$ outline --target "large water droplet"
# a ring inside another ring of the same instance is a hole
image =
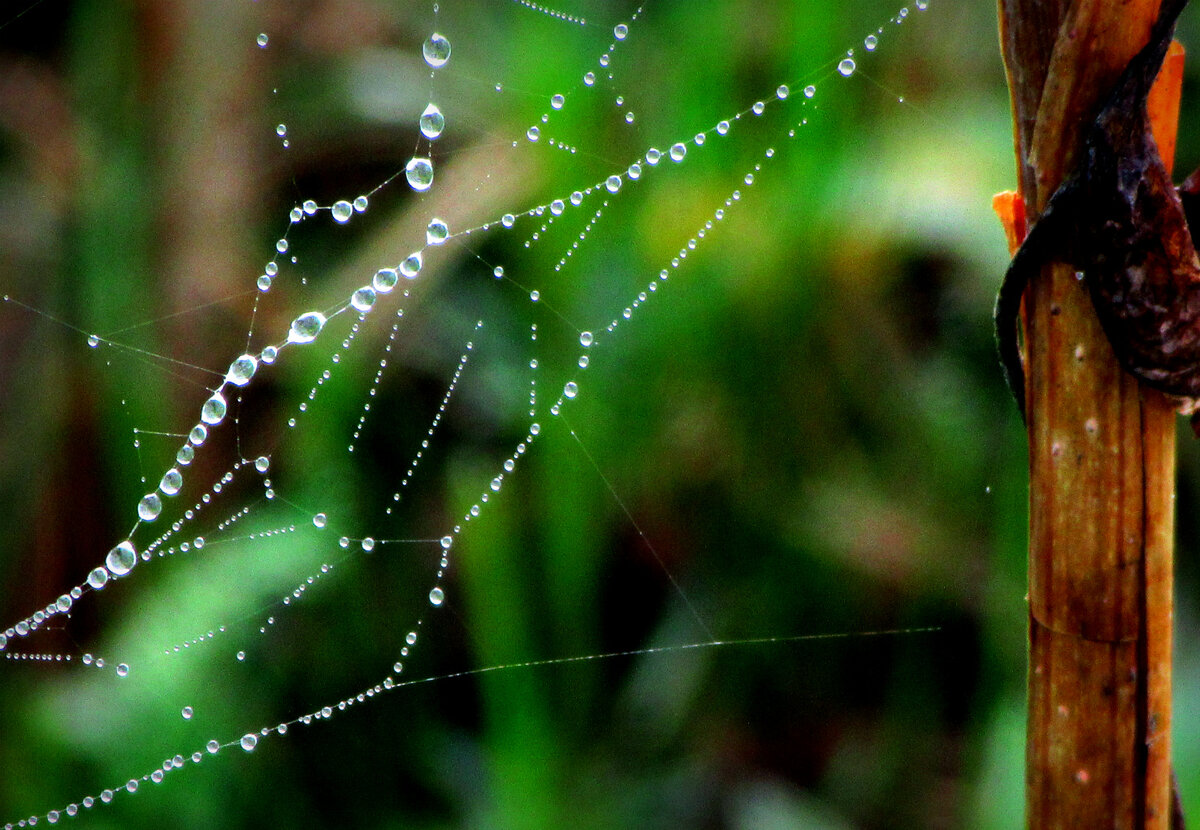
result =
[[[621,177],[617,175],[610,175],[606,181],[605,184],[607,190],[612,193],[616,193],[620,190],[622,183]]]
[[[585,348],[590,347],[594,341],[594,336],[592,332],[588,331],[585,331],[580,334],[580,343]]]
[[[433,166],[430,158],[420,157],[413,157],[407,164],[405,170],[406,178],[411,187],[418,192],[426,191],[431,187],[433,180]]]
[[[181,488],[183,480],[180,471],[175,468],[170,468],[163,476],[160,481],[159,489],[164,495],[173,496],[177,494]]]
[[[257,370],[258,361],[253,355],[245,354],[235,360],[229,367],[225,380],[230,383],[239,387],[247,385]]]
[[[377,299],[376,291],[371,287],[367,286],[359,289],[354,292],[351,298],[351,304],[354,309],[363,313],[370,311]]]
[[[449,230],[446,222],[438,218],[432,219],[427,227],[426,236],[427,243],[431,245],[440,245],[444,243],[449,235]]]
[[[227,411],[227,404],[223,396],[218,392],[214,392],[212,396],[202,405],[200,418],[203,423],[210,425],[219,425],[223,420]]]
[[[183,719],[190,720],[193,716],[194,712],[193,707],[189,706],[184,706],[181,712]]]
[[[452,546],[453,542],[453,537],[448,535],[440,538],[440,543],[441,547],[445,550],[449,550]]]
[[[448,61],[451,51],[451,44],[442,34],[434,33],[423,43],[422,52],[425,60],[432,68],[440,68]]]
[[[118,677],[124,677],[128,676],[130,670],[127,664],[121,663],[117,665],[115,670]],[[131,792],[137,788],[135,782],[129,782],[135,784],[134,788],[129,791]]]
[[[869,34],[864,40],[864,46],[869,51],[873,51],[877,47],[878,39],[875,34]]]
[[[408,279],[413,279],[417,276],[421,269],[423,264],[423,258],[421,252],[414,252],[405,259],[400,265],[400,273]]]
[[[109,579],[109,572],[103,567],[97,567],[89,573],[86,582],[93,590],[99,590],[103,588]]]
[[[137,555],[133,545],[130,541],[123,541],[111,550],[106,557],[106,564],[107,570],[116,576],[122,576],[130,572],[137,563]]]
[[[252,733],[246,733],[240,740],[240,744],[243,749],[248,752],[254,750],[258,742],[258,736]]]
[[[261,48],[265,48],[269,42],[269,36],[265,33],[261,33],[257,35],[256,41],[257,45]]]
[[[531,142],[537,142],[540,137],[540,128],[535,125],[527,129],[526,137]]]
[[[372,285],[378,293],[388,293],[393,290],[398,281],[398,273],[395,269],[387,268],[377,271],[372,280]]]
[[[669,154],[671,159],[676,162],[680,162],[686,157],[687,148],[685,144],[681,143],[675,143],[670,149]]]
[[[856,63],[852,58],[849,57],[842,59],[838,66],[838,72],[842,75],[848,77],[853,74],[856,68]]]
[[[295,319],[291,324],[287,339],[289,343],[296,343],[300,344],[309,343],[316,339],[326,322],[325,316],[319,312],[308,312]]]
[[[140,520],[147,522],[153,521],[158,517],[162,510],[162,503],[161,499],[157,493],[148,493],[139,502],[137,509]]]
[[[619,23],[614,28],[614,37],[618,40],[622,40],[626,38],[628,34],[628,26],[624,23]]]
[[[444,591],[439,587],[435,587],[430,591],[429,598],[430,603],[435,606],[440,606],[443,604],[445,597]]]
[[[563,393],[566,398],[571,399],[575,398],[578,393],[578,386],[574,381],[570,381],[565,384]]]
[[[421,133],[427,138],[431,140],[438,138],[444,130],[445,124],[445,120],[444,116],[438,107],[434,104],[430,103],[420,116],[419,124]]]
[[[561,94],[554,94],[551,99],[551,107],[555,110],[562,109],[565,103],[565,97]]]

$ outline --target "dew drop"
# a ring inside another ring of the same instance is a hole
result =
[[[368,199],[366,195],[361,195],[354,198],[353,205],[354,211],[358,213],[362,213],[366,211],[368,207]]]
[[[218,741],[214,740],[209,740],[206,745],[206,750],[211,754],[215,754],[220,750],[220,745]]]
[[[162,503],[161,499],[157,493],[148,493],[139,502],[137,510],[140,520],[147,522],[153,521],[160,515],[162,508]]]
[[[308,312],[296,318],[291,324],[287,339],[289,343],[304,344],[314,341],[327,321],[325,317],[321,312]]]
[[[429,601],[434,606],[441,606],[445,599],[444,591],[439,587],[434,587],[429,594]]]
[[[610,175],[606,181],[605,186],[608,191],[612,193],[616,193],[620,190],[622,183],[621,177],[616,175]]]
[[[94,349],[97,348],[100,342],[100,338],[95,335],[89,335],[87,338],[87,343],[89,347]]]
[[[430,103],[422,113],[419,120],[419,125],[421,133],[427,138],[431,140],[438,138],[443,132],[445,125],[445,119],[443,114],[435,104]]]
[[[413,157],[407,164],[405,170],[406,178],[409,184],[414,190],[421,192],[429,190],[433,181],[433,166],[431,160],[425,157]]]
[[[765,103],[762,101],[756,101],[752,107],[752,111],[754,115],[761,115],[765,110]]]
[[[170,468],[163,476],[159,484],[159,489],[164,495],[173,496],[177,494],[181,488],[183,483],[182,476],[179,470],[175,468]]]
[[[686,155],[687,149],[686,145],[682,143],[675,143],[670,149],[669,154],[672,161],[679,162],[683,161]]]
[[[225,380],[229,383],[241,387],[248,384],[257,370],[258,361],[253,355],[243,354],[232,363],[227,371]]]
[[[109,578],[109,572],[103,567],[97,567],[89,573],[86,582],[94,590],[101,590],[105,585]]]
[[[129,673],[129,668],[127,664],[123,663],[118,664],[115,670],[118,677],[125,678]]]
[[[260,473],[265,473],[269,470],[270,464],[270,459],[266,456],[260,456],[255,459],[254,464],[255,470]]]
[[[194,713],[193,707],[189,706],[184,706],[181,712],[182,718],[186,720],[190,720],[193,717]]]
[[[122,542],[109,551],[105,559],[106,568],[113,576],[122,576],[129,573],[138,562],[136,550],[129,540]]]
[[[583,76],[583,81],[586,86],[594,86],[596,78],[595,73],[590,71]]]
[[[269,42],[269,36],[265,33],[261,33],[257,35],[256,40],[257,45],[261,48],[265,48]]]
[[[405,259],[401,264],[399,268],[400,273],[405,277],[410,280],[415,278],[421,270],[423,263],[422,253],[418,252],[414,252]]]
[[[806,98],[811,98],[815,95],[816,89],[814,85],[809,85],[804,88],[803,93]]]
[[[565,209],[565,204],[563,200],[559,199],[555,199],[550,204],[550,210],[553,215],[557,216],[562,214]]]
[[[864,40],[864,46],[869,51],[873,51],[877,47],[878,39],[875,34],[869,34]]]
[[[331,209],[333,219],[338,223],[343,224],[349,221],[353,213],[353,208],[350,202],[343,200],[336,201]]]
[[[444,243],[449,235],[449,230],[446,222],[437,218],[435,218],[430,221],[426,231],[426,240],[429,245],[440,245]]]
[[[422,47],[423,56],[428,65],[435,69],[444,66],[450,57],[451,49],[450,43],[442,34],[434,33],[425,41]]]
[[[588,331],[585,331],[580,334],[580,344],[585,348],[590,347],[594,341],[594,336],[592,332]]]
[[[628,34],[628,26],[624,23],[619,23],[614,28],[614,37],[618,40],[624,40]]]
[[[185,444],[177,451],[176,458],[176,462],[181,465],[185,466],[189,464],[194,460],[195,452],[194,448],[189,444]]]
[[[781,100],[786,99],[790,94],[790,88],[785,84],[779,86],[776,91],[776,96]]]
[[[657,148],[651,147],[646,153],[645,157],[648,164],[652,165],[657,165],[657,164],[661,158],[662,154]]]
[[[501,223],[503,227],[507,228],[511,228],[515,223],[515,216],[512,214],[504,214],[501,218]]]
[[[241,738],[240,743],[241,748],[247,752],[253,751],[257,745],[258,741],[258,736],[253,733],[247,733]]]
[[[363,551],[368,553],[374,550],[377,541],[371,537],[366,537],[361,542],[361,548]]]
[[[365,286],[355,291],[351,297],[351,304],[354,309],[360,312],[365,313],[371,310],[376,301],[377,297],[375,289],[369,286]]]
[[[578,393],[578,386],[574,381],[570,381],[565,384],[563,393],[566,398],[571,399],[575,398]]]
[[[838,66],[838,72],[845,77],[852,75],[856,68],[856,63],[852,58],[849,57],[842,59]]]
[[[315,514],[312,521],[314,526],[318,528],[325,528],[327,524],[327,516],[324,512]]]
[[[207,427],[203,424],[198,424],[189,432],[189,442],[195,446],[199,446],[203,444],[207,438],[208,432]]]
[[[558,110],[562,109],[565,103],[565,97],[561,94],[554,94],[551,99],[551,108]]]
[[[214,392],[212,396],[202,405],[200,418],[203,423],[210,425],[218,425],[223,421],[227,411],[227,405],[223,396],[218,392]]]
[[[445,550],[449,550],[453,543],[453,537],[448,535],[440,538],[440,543],[441,547]]]
[[[378,293],[390,293],[398,282],[398,273],[395,269],[387,268],[377,271],[372,280],[372,285]]]
[[[535,125],[530,127],[529,127],[526,133],[527,140],[531,142],[537,142],[540,137],[540,128]]]

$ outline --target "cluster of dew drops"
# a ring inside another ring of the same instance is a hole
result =
[[[176,497],[183,487],[185,472],[211,433],[225,421],[228,410],[227,389],[246,388],[262,365],[275,363],[282,348],[314,343],[330,318],[351,309],[362,315],[371,311],[380,295],[389,294],[403,279],[414,280],[423,268],[423,251],[413,252],[396,266],[379,269],[368,284],[353,291],[348,301],[328,315],[315,309],[301,314],[290,323],[285,339],[254,354],[244,353],[231,363],[220,385],[201,406],[199,419],[176,454],[176,464],[164,473],[156,489],[142,497],[137,506],[138,524],[156,521],[163,508],[165,499]],[[91,570],[84,582],[0,634],[0,652],[16,637],[25,637],[57,615],[66,613],[87,590],[100,591],[110,580],[122,578],[132,572],[140,556],[130,537],[109,550],[103,564]],[[401,685],[395,677],[404,667],[398,660],[382,682],[339,702],[273,727],[266,727],[224,744],[212,739],[189,757],[194,764],[226,747],[236,746],[249,753],[269,734],[286,734],[290,725],[307,725]],[[186,766],[184,756],[176,755],[148,773],[44,816],[52,824],[98,804],[109,804],[120,791],[135,793],[143,782],[160,783],[168,773]],[[327,209],[337,224],[344,224],[369,207],[367,194],[339,201],[324,209],[310,199],[291,209],[288,220],[292,226]],[[431,155],[414,154],[404,167],[405,178],[413,191],[426,192],[433,186],[434,167]],[[638,179],[643,171],[640,159],[620,175],[610,175],[598,186],[571,194],[570,203],[577,207],[594,189],[617,193],[625,179]],[[437,104],[430,102],[420,115],[417,128],[430,145],[443,134],[447,122]],[[422,45],[422,56],[433,71],[444,66],[450,58],[451,44],[445,36],[434,32]],[[447,535],[438,540],[443,551],[436,581],[427,598],[433,607],[441,606],[447,597],[440,583],[448,565],[453,536]],[[680,163],[687,154],[687,143],[677,141],[664,153],[651,147],[643,158],[652,167],[665,157]],[[442,245],[451,237],[446,222],[434,217],[427,226],[426,245]],[[503,468],[509,473],[541,430],[536,421]],[[256,280],[260,292],[267,292],[280,269],[273,259]],[[550,412],[557,415],[562,403],[579,395],[577,382],[568,381]],[[852,49],[837,64],[837,73],[846,78],[857,69]],[[553,217],[563,213],[563,200],[526,212],[539,217],[548,206]],[[692,237],[670,264],[675,269],[699,241]],[[498,222],[485,224],[479,231],[498,225],[512,229],[518,216],[506,213]],[[406,658],[418,639],[415,629],[407,634],[400,655]],[[867,52],[876,50],[883,27],[863,40]],[[105,659],[85,653],[79,662],[99,668],[105,667]],[[597,339],[589,330],[580,334],[580,345],[587,350]],[[258,473],[267,473],[271,461],[263,455],[253,462]],[[648,299],[644,291],[621,315],[628,320],[633,309]],[[624,22],[613,29],[616,41],[623,41],[630,31]],[[566,98],[556,93],[549,102],[553,111],[562,110]],[[279,254],[286,254],[290,246],[285,234],[274,246]],[[39,817],[33,816],[4,828],[35,826]],[[726,135],[731,123],[724,119],[712,129],[718,135]],[[533,143],[541,138],[540,128],[532,125],[525,136]],[[8,657],[63,659],[62,655],[4,655]],[[326,514],[318,513],[312,521],[317,528],[326,527]],[[122,662],[114,668],[118,677],[128,676],[130,668]],[[256,37],[258,47],[267,48],[270,37],[265,32]],[[596,76],[590,70],[583,77],[584,86],[595,86]],[[470,507],[465,522],[480,515],[479,502]],[[96,349],[106,341],[90,334],[87,345]],[[901,24],[910,12],[903,7],[891,22]],[[748,111],[761,116],[766,104],[759,100]],[[791,90],[780,84],[775,97],[786,100]],[[491,481],[490,491],[500,491],[503,473]],[[364,553],[374,549],[375,539],[362,539]],[[182,709],[182,718],[191,720],[195,711],[190,705]],[[601,67],[608,67],[613,46],[600,59]],[[810,84],[803,89],[805,98],[813,98],[816,88]],[[741,197],[737,190],[724,203],[728,208]],[[287,127],[280,123],[275,132],[286,141]],[[928,0],[915,0],[917,10],[928,9]],[[696,146],[704,144],[705,131],[694,138]],[[712,226],[711,219],[697,235],[702,238]],[[140,553],[142,561],[150,560],[150,549]],[[540,9],[536,3],[517,0],[530,8]],[[714,219],[723,219],[724,209],[717,209]],[[503,278],[503,268],[495,267],[495,277]],[[631,110],[624,117],[629,124],[635,119]],[[579,361],[580,368],[587,366],[586,353]],[[752,172],[745,176],[747,186],[753,182]],[[668,271],[664,268],[658,279],[666,280]],[[610,332],[619,324],[615,318],[608,328]],[[549,113],[542,116],[543,125],[549,121]],[[538,291],[530,294],[536,303]]]

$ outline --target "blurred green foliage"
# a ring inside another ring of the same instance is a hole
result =
[[[393,312],[381,302],[350,348],[338,348],[352,321],[337,317],[315,347],[291,350],[248,391],[182,498],[190,504],[237,459],[271,454],[272,504],[240,473],[229,500],[184,532],[212,537],[205,549],[150,564],[78,605],[66,625],[8,648],[125,659],[131,677],[61,665],[0,664],[0,821],[46,813],[205,745],[317,710],[381,681],[417,617],[426,620],[402,680],[514,663],[710,641],[756,642],[490,672],[411,686],[261,743],[251,756],[232,747],[86,815],[87,827],[1020,827],[1022,820],[1026,492],[1024,436],[996,366],[989,311],[1007,256],[989,198],[1012,181],[1011,131],[992,9],[943,0],[897,24],[898,2],[648,2],[611,58],[612,82],[598,61],[637,6],[596,0],[561,8],[598,23],[576,27],[511,1],[447,0],[434,4],[361,0],[47,1],[0,23],[0,287],[44,314],[0,305],[0,500],[0,612],[16,621],[77,583],[130,528],[133,504],[156,481],[232,356],[276,340],[299,312],[333,307],[375,272],[424,244],[424,223],[438,213],[457,231],[566,196],[741,112],[731,131],[626,183],[573,249],[600,195],[522,244],[546,217],[428,250],[376,397],[367,395]],[[530,377],[536,377],[543,435],[455,542],[444,609],[426,602],[439,550],[393,542],[348,558],[336,538],[436,539],[461,520],[528,429]],[[1185,796],[1196,805],[1197,677],[1193,567],[1181,570],[1177,742]],[[320,214],[288,232],[297,259],[261,297],[253,287],[292,206],[309,197],[322,205],[370,192],[371,209],[341,228]],[[419,146],[415,117],[433,99],[447,115],[433,191],[419,198],[393,176]],[[402,501],[392,501],[470,339],[472,359]],[[1197,448],[1187,443],[1181,463],[1181,558],[1194,547]],[[454,44],[451,62],[431,79],[419,47],[434,26]],[[523,138],[557,91],[568,96],[536,147]],[[583,390],[558,418],[545,410],[569,378]],[[231,630],[174,656],[162,652],[226,622]],[[599,334],[586,371],[575,367],[581,328]],[[666,267],[671,274],[626,321],[621,312]],[[278,600],[336,558],[293,609]],[[297,408],[324,369],[333,369],[307,415]],[[368,399],[373,411],[353,454],[345,448]],[[859,69],[845,80],[833,68],[851,47]],[[215,523],[244,504],[255,509],[230,530]],[[686,248],[736,188],[725,218]],[[85,331],[131,347],[88,349]],[[291,524],[297,532],[248,540],[247,534]],[[314,510],[330,514],[330,530],[311,528]],[[1181,159],[1199,156],[1184,130]]]

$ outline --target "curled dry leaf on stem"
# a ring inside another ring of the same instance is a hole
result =
[[[1098,317],[1122,367],[1150,386],[1184,401],[1182,409],[1190,414],[1200,393],[1200,264],[1187,218],[1200,216],[1200,176],[1193,175],[1177,193],[1150,129],[1147,100],[1171,40],[1175,22],[1187,0],[1165,0],[1152,29],[1149,43],[1131,60],[1088,132],[1074,172],[1056,190],[1011,262],[997,297],[995,316],[1000,357],[1009,386],[1024,416],[1024,372],[1017,337],[1017,321],[1024,288],[1046,263],[1058,261],[1072,265],[1086,285]]]

